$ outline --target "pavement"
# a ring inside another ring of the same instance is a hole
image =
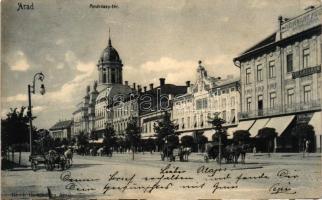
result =
[[[322,184],[321,154],[313,153],[305,156],[301,153],[274,153],[269,156],[265,153],[255,154],[247,154],[245,164],[219,164],[212,160],[205,164],[202,153],[192,153],[189,157],[189,162],[175,162],[161,161],[159,152],[151,154],[146,152],[135,154],[135,160],[132,160],[132,153],[116,154],[111,157],[85,156],[74,155],[73,165],[70,169],[63,171],[56,170],[47,172],[43,166],[35,172],[29,167],[25,168],[16,168],[12,170],[2,171],[2,199],[19,199],[31,197],[38,197],[47,198],[51,196],[59,199],[63,197],[78,199],[115,199],[119,198],[152,199],[211,199],[226,198],[230,199],[287,198],[322,198],[321,188]],[[22,153],[22,164],[29,165],[28,153]]]

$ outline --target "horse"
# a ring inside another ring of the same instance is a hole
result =
[[[68,164],[68,165],[72,165],[73,152],[71,148],[67,149],[64,153],[64,155]]]
[[[185,148],[180,148],[180,160],[183,161],[188,161],[188,156],[189,156],[191,152],[191,148],[189,147],[183,147]]]
[[[223,158],[225,158],[227,164],[228,163],[238,163],[238,159],[241,153],[241,149],[240,145],[230,144],[232,145],[227,145],[223,150]]]
[[[97,150],[97,155],[99,156],[103,156],[104,148],[102,147]]]

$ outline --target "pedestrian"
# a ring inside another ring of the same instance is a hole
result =
[[[311,141],[307,140],[305,142],[305,154],[306,152],[308,156],[309,153],[309,146],[310,142]]]
[[[256,152],[256,146],[254,146],[253,149],[253,153],[255,156]]]

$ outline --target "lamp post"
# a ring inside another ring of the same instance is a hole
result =
[[[29,120],[29,127],[30,151],[30,155],[32,155],[32,112],[31,97],[31,93],[35,94],[35,85],[36,79],[40,80],[42,83],[45,77],[43,73],[41,72],[38,73],[36,73],[33,78],[33,82],[32,85],[28,84],[28,113],[27,113]],[[45,93],[45,88],[44,84],[41,84],[39,93],[42,95],[46,94]]]

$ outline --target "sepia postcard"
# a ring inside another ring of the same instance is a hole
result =
[[[322,199],[322,71],[322,0],[314,0],[127,0],[1,0],[1,199],[189,199]]]

